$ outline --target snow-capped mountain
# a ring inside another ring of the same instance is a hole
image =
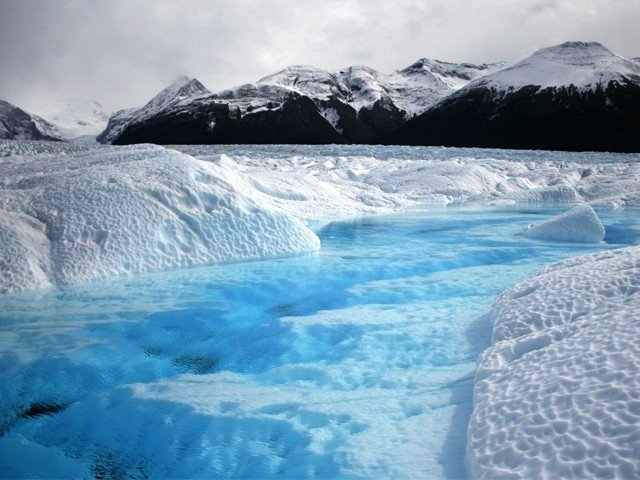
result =
[[[146,104],[140,108],[130,108],[117,111],[109,120],[106,129],[98,135],[97,140],[103,143],[112,143],[122,132],[128,124],[144,122],[147,119],[159,113],[172,107],[179,108],[182,103],[186,103],[190,100],[202,95],[211,94],[197,79],[181,76],[170,85],[155,96]]]
[[[212,94],[195,79],[181,78],[140,109],[122,110],[112,117],[107,128],[97,139],[106,143],[351,143],[380,143],[578,150],[640,151],[640,64],[616,55],[598,43],[570,42],[540,50],[509,68],[503,63],[478,65],[449,63],[435,60],[421,59],[405,69],[387,75],[361,65],[333,71],[306,66],[293,66],[249,84]]]
[[[512,66],[472,81],[459,90],[446,97],[419,116],[409,122],[388,139],[389,143],[432,145],[571,150],[640,151],[640,65],[617,55],[598,43],[569,42],[543,49]]]
[[[504,62],[480,65],[447,63],[436,60],[422,59],[406,68],[388,75],[365,66],[354,66],[334,72],[308,66],[291,66],[275,74],[263,78],[257,83],[283,86],[315,100],[327,100],[332,96],[349,105],[357,112],[364,108],[372,108],[375,103],[392,104],[400,110],[408,117],[421,113],[442,97],[460,88],[473,79],[506,67]]]
[[[209,93],[196,79],[181,78],[159,94],[141,109],[121,110],[112,117],[106,130],[98,137],[98,141],[120,143],[150,141],[145,135],[149,133],[155,138],[158,134],[151,132],[150,124],[157,124],[160,117],[163,128],[169,129],[170,117],[181,117],[181,126],[186,129],[187,122],[200,133],[189,136],[192,141],[215,142],[246,142],[248,134],[252,141],[269,142],[282,141],[315,143],[319,141],[310,131],[323,131],[322,141],[360,143],[373,142],[402,125],[408,119],[422,112],[443,97],[461,87],[468,81],[507,66],[501,63],[479,65],[446,63],[435,60],[423,59],[406,68],[388,75],[363,66],[356,66],[333,72],[309,66],[292,66],[258,81],[214,94]],[[283,106],[293,101],[304,110],[305,128],[298,129],[300,137],[292,136],[280,125],[292,121],[283,117]],[[321,124],[326,122],[334,129],[329,135]],[[310,99],[314,105],[304,101],[300,104],[301,96]],[[248,114],[255,117],[244,120]],[[208,124],[209,134],[203,128]],[[170,135],[176,139],[175,131]]]
[[[507,67],[507,62],[500,62],[477,65],[467,63],[459,64],[424,58],[391,76],[399,96],[396,102],[400,109],[406,111],[409,116],[414,116],[422,113],[438,101],[454,91],[458,90],[474,79],[493,73]]]
[[[5,101],[0,100],[0,139],[27,140],[61,140],[59,129],[54,125],[36,115],[32,115],[21,109]]]
[[[636,83],[640,83],[640,66],[635,62],[617,55],[597,42],[568,42],[563,44],[539,50],[529,57],[509,67],[469,84],[467,88],[475,88],[480,86],[493,87],[499,90],[515,90],[532,85],[543,88],[573,85],[580,89],[593,89],[598,85],[604,86],[613,81],[622,82],[630,80]]]

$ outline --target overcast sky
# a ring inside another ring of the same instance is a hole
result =
[[[640,56],[640,0],[336,0],[169,0],[0,0],[0,97],[36,113],[44,113],[58,103],[76,97],[99,100],[108,110],[141,105],[181,74],[196,77],[213,92],[252,81],[292,64],[306,64],[332,69],[361,63],[387,73],[406,66],[423,57],[459,62],[518,61],[540,48],[571,40],[598,41],[622,56]]]

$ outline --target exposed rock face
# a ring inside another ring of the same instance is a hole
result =
[[[40,117],[32,115],[17,107],[5,101],[0,100],[0,139],[27,140],[45,140],[56,141],[61,140],[57,128],[53,125]]]

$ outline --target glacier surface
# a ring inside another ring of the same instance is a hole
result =
[[[495,301],[492,311],[494,321],[493,344],[479,357],[474,392],[474,410],[469,423],[467,460],[470,475],[475,478],[637,478],[640,474],[638,425],[640,421],[640,298],[637,278],[640,272],[640,246],[571,258],[543,268],[537,274],[507,291]]]
[[[33,338],[34,345],[8,349],[2,363],[20,379],[16,386],[5,375],[2,394],[18,427],[0,439],[1,459],[18,476],[25,465],[10,458],[45,458],[42,471],[74,476],[106,473],[150,472],[155,476],[188,476],[223,471],[268,476],[280,470],[291,476],[414,476],[442,463],[425,431],[444,431],[467,420],[452,407],[464,394],[481,325],[471,328],[480,298],[488,311],[495,284],[524,267],[534,251],[548,259],[606,246],[595,244],[530,242],[517,235],[527,223],[512,225],[513,215],[479,234],[472,221],[462,237],[447,237],[447,223],[431,237],[443,242],[424,250],[407,249],[415,240],[432,234],[430,225],[413,228],[396,265],[386,265],[384,244],[376,246],[368,271],[358,250],[345,254],[358,235],[348,232],[332,253],[350,284],[313,285],[321,294],[272,302],[255,285],[271,266],[259,267],[208,310],[198,311],[205,291],[215,290],[208,272],[185,274],[199,289],[169,305],[172,284],[150,288],[148,299],[116,294],[128,299],[124,313],[164,311],[117,323],[100,311],[86,323],[66,316],[59,306],[52,315],[70,320],[61,326],[48,317],[6,331],[2,347]],[[0,289],[10,292],[111,276],[316,251],[321,245],[309,225],[337,225],[334,220],[408,209],[422,210],[454,205],[512,207],[525,212],[546,204],[565,209],[577,203],[585,205],[540,225],[556,240],[580,226],[573,239],[601,238],[603,223],[612,239],[621,232],[591,216],[592,208],[640,206],[639,155],[363,146],[176,146],[171,149],[146,145],[123,147],[0,141],[0,241],[3,265]],[[639,404],[638,303],[639,246],[577,257],[549,266],[501,295],[492,305],[493,344],[479,357],[474,389],[475,400],[467,437],[467,461],[470,475],[480,478],[637,477]],[[273,298],[284,298],[309,276],[308,263],[292,280],[289,269],[276,283]],[[238,317],[221,317],[222,306],[239,299],[247,310]],[[450,352],[443,342],[450,336],[473,345]],[[268,322],[237,332],[240,324],[270,314]],[[325,303],[334,287],[345,295],[336,305]],[[465,440],[457,429],[439,449]],[[485,239],[481,266],[473,234]],[[52,404],[63,409],[59,414],[37,414]],[[53,338],[63,354],[43,349]],[[393,278],[376,278],[386,267],[394,269]],[[205,354],[212,346],[223,356],[209,359]],[[443,303],[441,292],[460,296]],[[115,447],[125,437],[129,443],[123,450]],[[465,318],[465,328],[450,321]],[[114,462],[130,466],[119,472]],[[319,277],[325,281],[334,264]],[[223,323],[209,325],[210,315]],[[446,316],[438,308],[450,303]]]
[[[0,164],[0,233],[3,267],[0,273],[0,292],[7,292],[91,280],[97,278],[187,267],[215,262],[247,260],[317,251],[320,247],[318,237],[300,221],[282,212],[262,206],[256,192],[235,172],[172,150],[151,146],[135,146],[125,148],[93,149],[68,155],[21,157]]]
[[[3,216],[0,230],[5,248],[0,291],[9,292],[111,276],[187,267],[222,261],[256,259],[318,250],[320,243],[305,224],[318,225],[334,220],[428,206],[471,204],[563,204],[586,203],[598,206],[640,206],[640,169],[637,155],[577,154],[554,152],[514,152],[497,150],[354,146],[344,147],[279,146],[269,148],[233,146],[175,146],[173,150],[155,146],[112,147],[99,145],[4,141],[0,143],[0,210]],[[594,241],[601,233],[593,218],[591,227],[582,209],[582,213],[529,229],[527,235],[544,235],[548,238]],[[578,224],[580,232],[571,233]]]

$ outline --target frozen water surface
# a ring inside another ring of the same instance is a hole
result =
[[[81,476],[151,478],[293,478],[463,478],[467,425],[471,409],[476,356],[490,345],[491,326],[487,317],[495,297],[545,264],[574,255],[637,243],[640,238],[636,209],[596,209],[607,233],[602,244],[561,243],[529,239],[519,234],[528,224],[562,213],[566,208],[511,207],[475,209],[447,208],[420,209],[392,215],[329,223],[317,231],[323,245],[319,254],[294,258],[221,265],[106,280],[0,297],[0,386],[1,410],[0,471],[6,477],[58,477]]]

